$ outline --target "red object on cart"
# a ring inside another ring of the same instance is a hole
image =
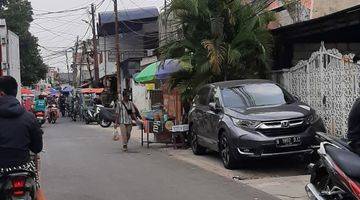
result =
[[[104,90],[104,88],[83,88],[85,89],[81,89],[81,93],[86,94],[101,94]]]

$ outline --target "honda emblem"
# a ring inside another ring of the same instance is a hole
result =
[[[284,128],[289,128],[290,126],[290,122],[288,121],[282,121],[281,123],[281,127]]]

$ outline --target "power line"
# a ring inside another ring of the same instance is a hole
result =
[[[68,23],[76,22],[74,21],[79,19],[80,18],[76,18],[70,21],[67,21],[67,22],[57,26],[49,28],[47,29],[52,30],[63,26],[70,25]],[[44,30],[42,31],[41,31],[33,33],[34,34],[40,33],[48,30]]]
[[[34,18],[34,20],[51,19],[56,19],[65,18],[73,16],[78,16],[83,15],[82,13],[78,13],[76,14],[67,15],[55,16],[41,17]]]
[[[68,10],[52,11],[47,12],[43,13],[36,14],[33,16],[42,16],[56,14],[60,14],[64,13],[75,12],[83,10],[89,8],[87,7],[84,7],[80,8]]]
[[[56,33],[51,30],[51,29],[43,27],[43,26],[35,22],[32,22],[39,27],[41,27],[39,28],[45,31],[60,37],[63,37],[64,38],[62,35],[58,34],[59,33],[63,34],[71,36],[75,36],[76,35],[69,33],[60,31],[56,31],[58,32],[58,33]]]
[[[154,17],[159,17],[153,14],[155,13],[149,12],[149,11],[144,9],[144,8],[140,6],[132,0],[128,0],[137,7],[145,12],[149,13],[150,14]]]

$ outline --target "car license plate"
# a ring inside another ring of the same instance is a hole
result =
[[[45,119],[42,117],[37,117],[37,119],[41,120]]]
[[[297,146],[301,145],[301,138],[299,137],[289,137],[285,138],[281,138],[276,140],[276,146],[279,147],[290,147]]]

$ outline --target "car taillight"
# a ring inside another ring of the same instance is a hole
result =
[[[356,198],[358,200],[360,200],[360,184],[357,182],[348,177],[336,164],[334,164],[336,172],[337,172],[344,183],[348,186],[352,193]]]
[[[25,193],[25,184],[26,182],[24,178],[17,178],[12,180],[12,187],[13,195],[16,196],[23,196]]]

